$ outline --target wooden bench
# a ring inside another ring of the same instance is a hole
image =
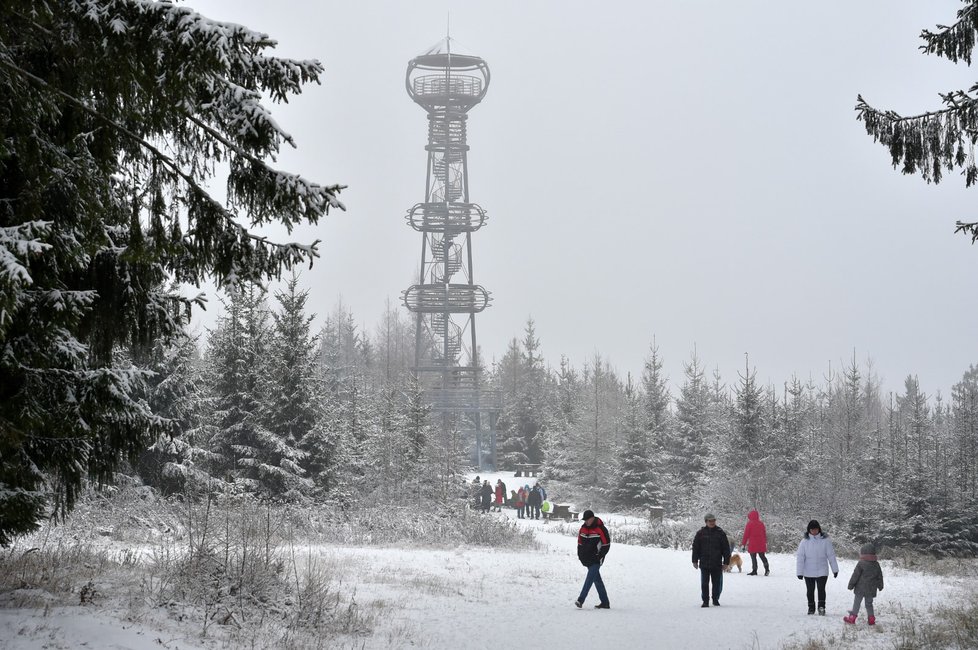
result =
[[[519,477],[523,476],[530,477],[536,477],[541,471],[541,464],[516,464],[514,476]]]
[[[550,512],[543,513],[543,518],[546,520],[554,520],[559,519],[568,522],[577,521],[579,518],[580,512],[570,510],[570,504],[552,504],[552,508]]]

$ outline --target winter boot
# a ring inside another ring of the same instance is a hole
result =
[[[826,612],[824,605],[818,607],[818,614],[821,616],[825,616]]]
[[[579,600],[575,600],[574,603],[574,604],[578,609],[582,608],[583,603]]]
[[[705,600],[702,603],[701,608],[708,608],[709,606],[709,601]]]
[[[600,603],[596,605],[595,604],[595,609],[610,609],[610,602],[603,602],[605,603]]]
[[[718,607],[720,606],[719,600],[717,599],[713,599],[713,606]]]
[[[848,624],[854,624],[856,620],[856,615],[850,614],[844,617],[843,616],[843,621]]]
[[[876,621],[876,620],[875,616],[869,616],[868,619],[868,625],[875,625]]]
[[[764,574],[765,576],[769,576],[770,574],[770,570],[767,568],[765,568],[765,572]]]
[[[756,570],[752,571],[745,575],[751,576],[754,576],[758,575]]]
[[[809,603],[808,606],[807,614],[810,615],[814,615],[816,610],[815,605],[814,603]]]

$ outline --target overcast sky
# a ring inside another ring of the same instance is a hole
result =
[[[734,384],[747,352],[761,382],[780,385],[793,374],[817,379],[851,359],[872,360],[886,390],[901,390],[906,374],[917,374],[925,391],[945,394],[978,357],[974,284],[978,247],[953,232],[955,219],[978,220],[975,196],[956,174],[937,187],[892,169],[887,151],[867,136],[853,109],[859,92],[873,105],[909,115],[939,106],[937,93],[972,86],[977,71],[918,52],[920,29],[954,22],[955,0],[698,1],[620,2],[534,1],[291,2],[191,0],[188,4],[211,18],[241,23],[278,39],[277,55],[323,61],[324,80],[272,113],[300,146],[281,155],[280,166],[320,182],[349,184],[341,197],[348,211],[333,213],[317,228],[295,230],[292,240],[322,239],[321,258],[303,277],[318,324],[341,297],[362,324],[372,329],[390,300],[417,280],[421,236],[405,224],[405,211],[424,198],[427,116],[404,92],[407,62],[445,36],[450,14],[451,34],[461,48],[486,60],[492,75],[487,98],[469,113],[469,194],[490,213],[487,227],[473,235],[474,278],[494,295],[492,306],[477,317],[479,342],[486,359],[498,358],[532,315],[548,362],[555,366],[563,353],[578,367],[597,350],[621,372],[639,373],[654,335],[675,387],[695,345],[701,360]],[[218,311],[214,299],[204,323]]]

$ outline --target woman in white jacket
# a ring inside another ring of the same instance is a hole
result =
[[[823,533],[818,520],[813,520],[808,523],[807,531],[799,545],[796,558],[796,573],[799,580],[805,579],[809,616],[816,612],[815,591],[817,586],[818,592],[818,611],[819,615],[825,616],[826,584],[830,565],[834,577],[837,578],[839,570],[833,545],[828,536]]]

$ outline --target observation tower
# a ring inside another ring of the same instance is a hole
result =
[[[485,98],[490,78],[489,68],[482,58],[458,51],[452,38],[447,37],[408,63],[405,85],[410,98],[427,112],[428,124],[427,162],[424,200],[409,209],[405,220],[421,237],[419,281],[403,292],[403,304],[416,315],[415,374],[425,388],[434,414],[440,417],[444,436],[459,433],[465,445],[474,444],[472,460],[481,469],[495,466],[495,426],[500,408],[499,394],[483,389],[477,342],[476,316],[490,305],[490,293],[474,281],[472,238],[488,219],[484,209],[470,200],[467,161],[466,125],[469,111]]]

